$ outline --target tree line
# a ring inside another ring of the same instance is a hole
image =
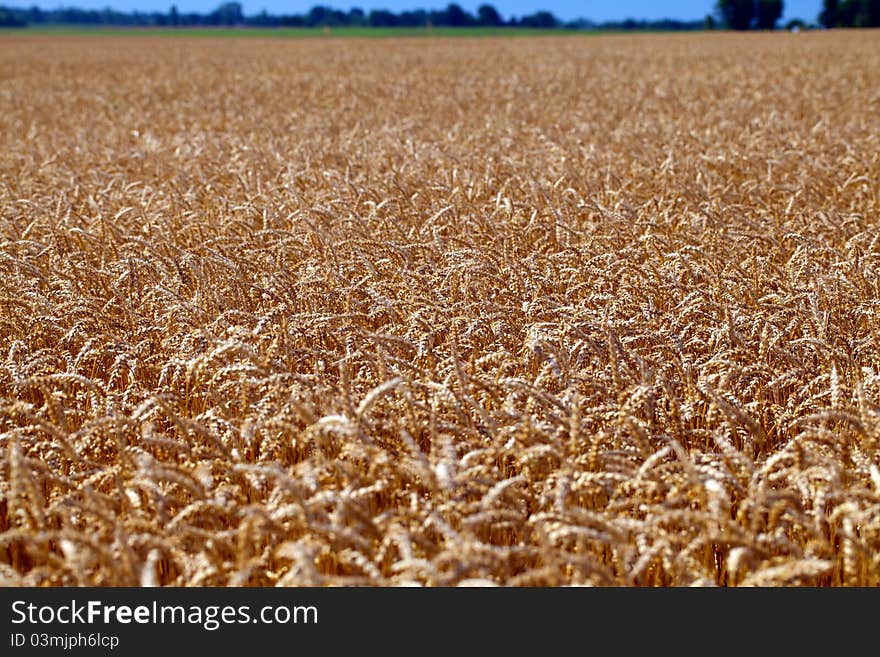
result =
[[[716,7],[717,12],[727,27],[737,30],[760,29],[773,29],[783,13],[784,5],[783,0],[718,0]],[[880,27],[880,0],[824,0],[822,10],[817,18],[818,24],[826,28],[845,27]]]
[[[784,11],[784,0],[717,0],[714,13],[702,20],[686,21],[668,19],[654,20],[630,19],[597,23],[585,18],[563,22],[550,11],[542,10],[531,14],[505,19],[492,4],[482,4],[474,14],[453,3],[440,10],[414,10],[397,13],[382,9],[367,11],[356,7],[347,11],[319,5],[302,14],[268,14],[265,10],[257,14],[245,15],[240,2],[225,2],[209,13],[180,12],[175,4],[166,12],[122,12],[111,9],[89,10],[72,7],[44,10],[34,6],[26,9],[0,6],[0,27],[23,27],[30,25],[63,24],[106,26],[175,27],[223,26],[276,27],[440,27],[467,27],[600,30],[605,31],[673,31],[724,28],[739,30],[774,30]],[[880,27],[880,0],[824,0],[822,12],[817,18],[818,24],[827,28],[842,27]],[[804,26],[800,21],[793,20],[785,27]]]
[[[827,28],[842,27],[880,27],[880,0],[824,0],[823,9],[819,17],[820,24]]]
[[[175,4],[166,12],[123,12],[111,9],[91,10],[69,7],[46,10],[34,6],[26,9],[0,6],[0,27],[57,24],[108,26],[169,27],[231,26],[261,27],[302,27],[306,28],[335,27],[470,27],[636,31],[671,31],[704,29],[704,20],[686,21],[669,19],[653,20],[630,19],[597,23],[587,19],[563,21],[549,11],[545,10],[505,19],[492,4],[482,4],[473,14],[454,2],[441,10],[414,10],[397,13],[382,9],[367,11],[355,7],[347,11],[319,5],[302,14],[269,14],[265,10],[253,15],[245,15],[240,2],[225,2],[209,13],[180,12]]]
[[[552,28],[561,26],[561,22],[550,12],[542,11],[505,22],[493,5],[482,5],[475,16],[456,4],[450,4],[446,9],[429,11],[424,10],[406,11],[398,14],[382,9],[366,12],[358,7],[346,11],[320,5],[303,14],[268,14],[265,10],[257,14],[245,15],[240,2],[225,2],[209,13],[181,12],[173,4],[168,12],[122,12],[111,9],[89,10],[70,7],[48,10],[32,7],[27,10],[0,6],[0,11],[27,25],[52,24],[78,24],[124,26],[241,26],[268,27],[333,27],[340,26],[411,27],[428,25],[447,26],[515,26]]]
[[[717,0],[717,11],[723,20],[725,25],[731,29],[738,30],[756,29],[761,30],[773,30],[784,12],[784,5],[783,0]]]

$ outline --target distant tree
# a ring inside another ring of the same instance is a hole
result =
[[[552,29],[558,26],[559,21],[550,11],[539,11],[529,16],[523,16],[520,21],[520,25],[524,27],[543,29]]]
[[[447,6],[445,13],[445,24],[454,27],[462,27],[474,23],[473,17],[468,14],[460,5],[454,3]]]
[[[319,26],[326,23],[326,17],[329,12],[329,8],[318,5],[312,7],[306,15],[306,21],[308,25],[312,27]]]
[[[265,27],[273,27],[279,25],[279,20],[277,17],[269,15],[264,7],[259,13],[251,17],[245,19],[245,23],[250,26]]]
[[[830,29],[838,26],[839,16],[839,5],[838,0],[824,0],[823,9],[819,16],[819,23],[823,26]]]
[[[355,7],[351,9],[348,14],[348,24],[353,25],[359,26],[365,24],[366,20],[366,17],[363,9]]]
[[[788,21],[785,25],[785,29],[788,31],[801,31],[807,29],[806,23],[802,20],[798,18],[795,18]]]
[[[704,20],[703,26],[705,30],[711,31],[716,29],[716,23],[715,19],[711,14],[707,14]]]
[[[243,24],[244,20],[242,5],[238,2],[226,2],[217,7],[211,15],[213,24],[228,26]]]
[[[503,25],[503,20],[495,7],[489,4],[483,4],[477,8],[477,21],[479,25],[493,27]]]
[[[595,29],[596,25],[592,20],[582,18],[580,19],[576,19],[568,22],[564,25],[568,29],[581,30],[588,30]]]
[[[880,27],[880,0],[861,0],[858,4],[858,8],[854,24],[858,27]]]
[[[171,26],[175,26],[179,25],[180,19],[178,9],[176,5],[172,3],[169,13],[169,23]]]
[[[428,13],[424,10],[416,10],[414,11],[405,11],[398,15],[397,20],[397,25],[404,27],[425,27],[429,22]]]
[[[14,27],[18,28],[25,27],[26,23],[15,15],[12,11],[0,6],[0,27]]]
[[[344,12],[325,6],[318,5],[311,8],[306,18],[307,24],[314,27],[335,26],[346,24],[348,21],[348,14]]]
[[[33,23],[40,23],[45,22],[45,14],[38,6],[34,5],[27,11],[25,16],[25,20],[28,24]]]
[[[397,26],[397,15],[387,10],[372,10],[369,15],[368,22],[371,27],[392,27]]]
[[[758,0],[756,8],[756,28],[763,30],[773,30],[781,17],[784,9],[784,5],[783,0]]]
[[[284,27],[304,27],[306,23],[304,16],[298,14],[288,15],[285,14],[280,16],[278,20],[278,24]]]
[[[861,6],[860,0],[842,0],[839,4],[837,15],[837,21],[836,25],[842,27],[854,27],[860,12]]]
[[[755,5],[753,0],[717,0],[717,10],[725,25],[729,28],[735,30],[748,30],[751,26],[753,20],[755,16]]]

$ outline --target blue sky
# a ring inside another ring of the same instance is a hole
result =
[[[570,19],[582,17],[600,21],[632,17],[653,19],[660,18],[693,19],[700,18],[713,11],[715,0],[494,0],[457,0],[460,5],[472,11],[485,1],[493,4],[505,17],[518,16],[541,9],[549,9],[562,19]],[[317,3],[341,9],[357,6],[367,10],[381,8],[397,11],[408,9],[425,8],[432,9],[445,7],[451,0],[240,0],[247,15],[265,9],[271,13],[303,13]],[[35,0],[7,0],[6,4],[25,7],[35,4],[45,9],[68,6],[97,9],[109,6],[118,10],[166,11],[174,1],[181,12],[193,11],[204,12],[215,8],[223,0]],[[786,0],[784,20],[796,17],[814,21],[821,8],[822,0]]]

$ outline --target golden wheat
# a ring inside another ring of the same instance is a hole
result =
[[[0,41],[0,580],[3,585],[671,585],[880,586],[880,40],[868,32],[844,33],[455,40],[220,40],[5,36]]]

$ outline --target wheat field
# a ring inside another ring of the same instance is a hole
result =
[[[494,584],[509,586],[880,586],[880,41],[876,31],[824,33],[609,36],[508,39],[295,40],[0,36],[0,584],[7,586],[444,586]]]

